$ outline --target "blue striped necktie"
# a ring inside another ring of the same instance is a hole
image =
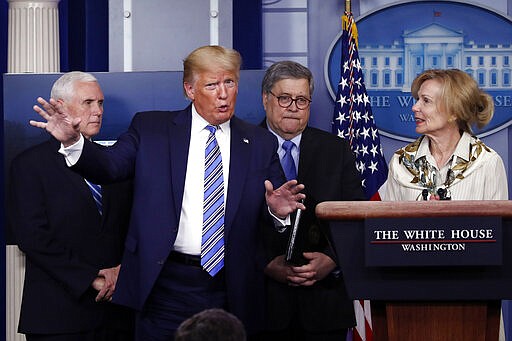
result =
[[[212,277],[220,271],[224,265],[224,186],[222,160],[220,150],[215,135],[217,127],[209,125],[205,128],[210,131],[206,145],[205,156],[204,189],[203,216],[203,224],[201,250],[201,265]]]
[[[86,179],[84,179],[91,191],[92,195],[97,207],[100,214],[101,216],[102,214],[102,190],[100,185],[95,184],[91,182]]]
[[[291,152],[293,148],[295,145],[292,141],[286,140],[285,140],[282,145],[283,150],[285,150],[285,153],[281,160],[281,164],[283,169],[285,173],[286,179],[289,180],[296,179],[297,176],[295,163]]]

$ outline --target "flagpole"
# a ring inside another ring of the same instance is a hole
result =
[[[354,154],[356,168],[361,174],[361,182],[368,200],[380,200],[379,189],[387,178],[388,169],[380,145],[380,140],[371,109],[371,104],[364,85],[363,74],[358,53],[358,34],[356,26],[351,10],[351,0],[345,0],[345,11],[342,17],[342,29],[340,71],[340,79],[333,114],[333,133],[348,141]],[[370,300],[353,300],[356,325],[347,332],[347,341],[373,341],[374,337],[372,323],[371,304]],[[372,137],[368,140],[365,134]],[[359,118],[365,116],[364,120]],[[368,153],[371,148],[372,152]]]

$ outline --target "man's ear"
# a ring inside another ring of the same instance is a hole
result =
[[[183,86],[184,86],[185,93],[186,93],[188,98],[192,100],[194,100],[195,89],[194,89],[193,85],[187,82],[184,82]]]
[[[266,105],[268,98],[268,93],[263,93],[262,96],[262,102],[265,112],[266,110]]]
[[[56,100],[58,104],[59,105],[66,109],[67,109],[67,104],[65,100],[61,98],[60,98]]]

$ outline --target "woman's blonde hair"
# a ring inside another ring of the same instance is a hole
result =
[[[479,88],[475,80],[468,74],[458,69],[432,69],[425,71],[415,78],[411,87],[411,92],[416,101],[418,98],[418,92],[422,84],[427,80],[438,80],[442,85],[442,89],[440,97],[442,109],[446,111],[448,114],[456,117],[459,129],[472,134],[472,126],[475,125],[479,128],[482,128],[489,123],[492,118],[494,111],[494,103],[492,97]]]

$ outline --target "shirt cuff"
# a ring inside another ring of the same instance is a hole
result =
[[[331,273],[331,274],[335,279],[339,279],[342,275],[342,273],[341,269],[337,266],[336,267]]]
[[[64,147],[61,143],[61,146],[58,152],[64,156],[67,166],[70,167],[76,164],[78,161],[81,155],[83,149],[84,143],[84,139],[82,135],[80,133],[80,137],[79,140],[75,143],[67,147]]]
[[[283,219],[280,218],[275,215],[270,209],[270,207],[266,207],[268,208],[268,211],[272,217],[274,222],[274,225],[278,231],[279,232],[283,232],[285,231],[287,227],[291,225],[291,222],[290,215],[289,215]]]

